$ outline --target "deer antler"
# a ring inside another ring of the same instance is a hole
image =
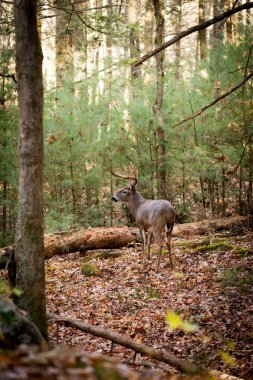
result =
[[[131,185],[135,186],[137,184],[138,180],[136,177],[135,177],[124,175],[117,173],[116,173],[111,170],[111,174],[116,177],[120,178],[134,181],[135,182]]]

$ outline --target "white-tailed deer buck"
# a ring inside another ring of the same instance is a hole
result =
[[[165,200],[149,200],[144,198],[136,189],[137,179],[135,178],[123,176],[118,174],[113,174],[121,178],[131,180],[130,185],[124,188],[112,196],[111,200],[116,202],[119,201],[125,203],[134,217],[139,228],[142,240],[143,260],[145,262],[146,250],[146,231],[148,235],[147,242],[148,253],[147,251],[148,260],[150,257],[150,246],[152,233],[154,237],[154,241],[158,247],[158,257],[157,261],[156,272],[159,271],[161,251],[162,251],[162,235],[165,230],[166,232],[166,243],[168,250],[171,268],[172,268],[171,245],[171,240],[173,228],[175,221],[175,211],[169,201]]]

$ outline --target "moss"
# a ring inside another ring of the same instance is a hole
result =
[[[99,270],[95,265],[88,263],[83,263],[81,267],[81,271],[82,275],[84,275],[86,277],[97,276],[99,274]]]
[[[250,253],[249,249],[242,247],[234,247],[234,249],[236,252],[237,253],[244,255],[248,254]]]
[[[0,279],[0,294],[4,295],[7,296],[5,295],[10,295],[10,290],[9,286],[8,281],[4,279]]]
[[[203,252],[215,250],[224,251],[231,250],[239,254],[241,254],[243,255],[248,253],[249,251],[247,248],[235,246],[223,240],[219,242],[211,244],[200,246],[196,248],[196,252]]]
[[[174,244],[178,247],[187,248],[193,248],[204,245],[210,244],[211,239],[209,238],[211,237],[208,237],[202,240],[190,240],[181,242],[177,242]]]
[[[214,250],[220,250],[225,251],[229,249],[233,249],[233,245],[230,244],[224,241],[219,241],[221,242],[217,242],[217,243],[200,246],[196,248],[196,251],[200,252],[204,252]]]

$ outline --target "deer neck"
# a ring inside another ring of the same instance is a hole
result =
[[[141,194],[137,191],[136,191],[132,198],[127,204],[128,207],[133,216],[136,217],[136,213],[138,208],[145,200]]]

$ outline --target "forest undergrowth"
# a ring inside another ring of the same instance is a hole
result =
[[[107,328],[131,338],[140,343],[144,343],[158,349],[163,349],[179,357],[192,360],[201,365],[247,379],[253,378],[252,359],[253,352],[252,348],[253,338],[252,320],[253,308],[252,300],[253,290],[253,261],[252,232],[244,232],[236,235],[225,233],[210,236],[211,240],[215,240],[214,244],[203,245],[203,236],[190,236],[185,239],[173,238],[173,251],[174,269],[167,267],[168,257],[162,254],[160,274],[155,273],[156,256],[153,248],[152,260],[143,266],[141,258],[141,252],[138,246],[122,249],[123,255],[117,258],[101,259],[93,259],[89,262],[97,268],[96,276],[85,277],[80,270],[85,259],[81,253],[73,253],[54,257],[46,261],[47,301],[49,312],[67,317],[79,319],[94,325]],[[97,351],[128,362],[134,358],[134,352],[104,339],[85,334],[71,328],[50,324],[49,330],[50,342],[52,346],[63,344],[90,352]],[[180,314],[181,318],[197,325],[198,329],[191,333],[186,333],[179,329],[171,329],[166,321],[166,313],[170,310]],[[143,357],[138,354],[135,360],[137,364],[141,362],[156,368],[165,369],[165,365]]]

